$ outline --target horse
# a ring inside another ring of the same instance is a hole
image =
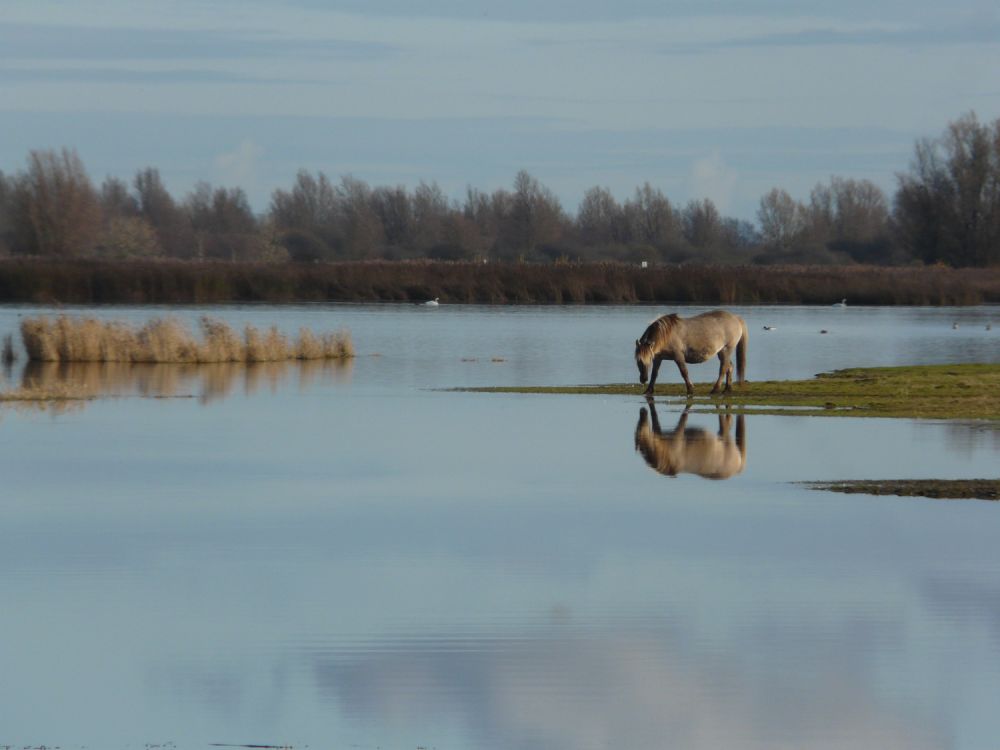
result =
[[[687,363],[701,363],[717,355],[720,361],[719,375],[711,391],[712,395],[718,393],[725,377],[725,392],[731,391],[733,366],[732,357],[735,350],[738,379],[741,384],[745,382],[745,376],[748,335],[747,325],[741,317],[723,310],[716,310],[685,319],[675,314],[664,315],[651,323],[635,344],[635,358],[641,384],[649,383],[644,393],[651,397],[662,359],[674,360],[686,385],[688,397],[693,395],[693,386],[688,376]]]
[[[654,405],[649,403],[650,416],[644,406],[641,410],[635,432],[635,447],[642,455],[648,466],[662,474],[673,477],[680,473],[690,473],[711,479],[727,479],[743,471],[747,457],[745,420],[743,415],[737,415],[735,442],[730,436],[731,414],[719,414],[719,428],[717,434],[703,428],[687,428],[688,409],[683,412],[674,430],[666,433],[661,430]]]

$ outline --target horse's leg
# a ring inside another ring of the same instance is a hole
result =
[[[729,349],[725,349],[726,354],[725,359],[726,381],[724,392],[728,393],[732,391],[732,383],[734,367],[731,355],[731,351]]]
[[[693,386],[690,380],[686,364],[683,358],[678,357],[675,361],[686,386],[687,393],[688,397],[693,395]]]
[[[651,396],[653,394],[655,383],[662,360],[662,358],[654,357],[650,371],[649,382],[645,392],[646,396]]]
[[[724,375],[727,375],[731,366],[729,361],[728,350],[724,348],[719,351],[718,355],[720,362],[719,374],[715,383],[711,391],[711,394],[717,394],[720,390]],[[730,390],[729,384],[727,383],[726,391]]]

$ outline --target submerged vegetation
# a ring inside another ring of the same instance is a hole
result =
[[[1000,364],[940,365],[845,369],[819,375],[809,380],[751,382],[735,387],[731,393],[713,397],[707,396],[708,386],[696,387],[695,407],[732,408],[748,413],[774,413],[804,415],[1000,420]],[[643,396],[643,386],[635,383],[587,386],[503,387],[460,389],[477,392],[614,395]],[[655,395],[683,398],[685,393],[683,384],[657,384]]]
[[[26,318],[21,323],[21,335],[30,362],[101,362],[194,364],[228,362],[249,363],[294,360],[341,359],[354,356],[353,344],[349,333],[342,331],[318,335],[305,328],[300,329],[297,339],[290,339],[274,327],[262,331],[248,324],[241,335],[224,322],[206,316],[200,319],[201,337],[195,337],[184,324],[172,318],[154,319],[138,327],[119,321],[104,321],[93,318],[72,318],[64,315],[53,318],[42,316]]]

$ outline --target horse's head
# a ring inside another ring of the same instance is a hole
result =
[[[651,366],[652,362],[652,347],[648,344],[642,343],[638,338],[635,343],[635,359],[639,374],[639,379],[641,384],[646,384]]]

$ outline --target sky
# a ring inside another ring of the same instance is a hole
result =
[[[137,170],[154,165],[175,197],[181,197],[199,181],[245,189],[255,210],[266,211],[273,189],[290,187],[298,170],[323,171],[335,181],[347,173],[377,186],[437,182],[449,197],[461,200],[468,185],[487,191],[510,187],[518,170],[527,169],[573,212],[586,190],[599,184],[623,201],[647,181],[677,204],[708,197],[726,214],[753,220],[761,196],[776,185],[805,201],[812,187],[834,175],[872,180],[891,194],[898,174],[907,170],[917,139],[938,136],[950,121],[971,110],[986,122],[1000,117],[1000,8],[994,1],[830,0],[679,0],[465,0],[3,0],[0,10],[0,172],[23,170],[29,150],[75,148],[95,182],[112,175],[130,181]]]

